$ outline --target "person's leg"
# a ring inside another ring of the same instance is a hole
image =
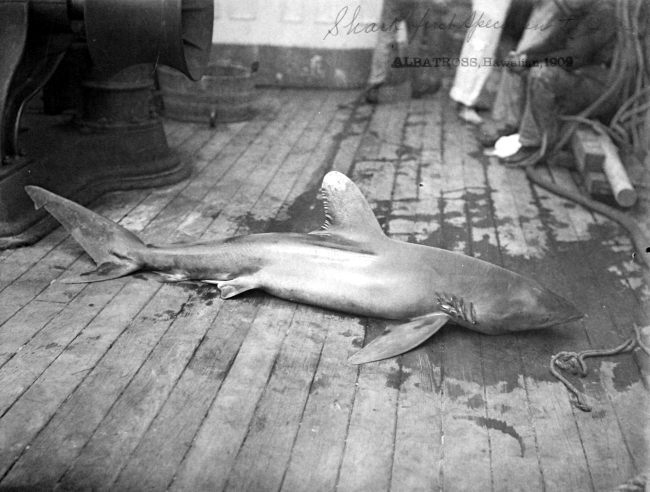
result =
[[[386,29],[378,31],[372,58],[370,73],[366,85],[366,100],[370,103],[378,103],[378,87],[385,83],[388,73],[389,66],[394,57],[397,52],[396,41],[396,25],[392,24],[399,18],[399,11],[398,0],[384,0],[379,25],[384,25]]]
[[[520,75],[512,72],[506,69],[502,69],[499,85],[492,109],[492,117],[499,128],[511,128],[515,130],[519,127],[524,107],[526,96],[526,79]]]
[[[539,147],[542,142],[542,136],[546,132],[548,145],[552,145],[557,139],[560,127],[559,115],[576,114],[589,106],[600,96],[605,88],[605,83],[607,74],[606,69],[599,67],[587,67],[570,72],[558,67],[531,68],[528,78],[526,103],[519,130],[521,145],[527,147]]]
[[[454,81],[450,93],[450,97],[461,105],[461,118],[464,114],[470,114],[466,108],[474,108],[492,69],[490,65],[484,64],[485,58],[494,59],[500,39],[502,30],[510,4],[512,0],[472,0],[472,12],[474,16],[474,22],[486,22],[497,23],[501,28],[485,27],[478,27],[468,32],[461,51],[460,60],[464,61],[456,70]],[[475,118],[470,118],[470,122],[479,123],[480,119],[477,114]]]
[[[402,3],[402,12],[406,19],[408,43],[406,49],[406,54],[411,60],[420,59],[424,65],[426,60],[431,56],[431,47],[440,48],[443,31],[436,27],[443,19],[447,8],[438,1],[424,0],[407,0]],[[430,66],[407,68],[408,76],[412,86],[412,96],[416,98],[436,92],[441,87],[441,78],[439,70],[431,63]]]
[[[519,129],[519,140],[522,146],[518,153],[503,160],[508,163],[518,163],[537,153],[545,139],[547,147],[552,146],[557,140],[560,129],[560,115],[575,114],[586,108],[596,100],[605,90],[607,74],[607,69],[600,67],[587,67],[570,72],[558,67],[548,67],[530,68],[527,81],[526,102]]]
[[[501,75],[491,114],[491,118],[481,125],[478,132],[478,139],[481,144],[487,147],[493,146],[500,137],[516,133],[519,127],[526,97],[526,79],[520,75],[503,68],[501,71]]]

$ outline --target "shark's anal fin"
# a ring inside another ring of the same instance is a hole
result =
[[[121,263],[105,262],[100,264],[96,270],[82,274],[78,276],[65,278],[61,280],[61,283],[71,284],[80,283],[90,283],[119,278],[129,274],[139,269],[139,265],[132,263]]]
[[[396,356],[406,352],[418,346],[434,334],[450,319],[449,316],[443,313],[436,312],[431,314],[412,319],[406,322],[389,326],[381,335],[348,359],[348,362],[355,364],[361,364],[384,359]]]

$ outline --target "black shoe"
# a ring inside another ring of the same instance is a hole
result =
[[[515,154],[506,157],[500,158],[500,162],[508,167],[526,167],[534,165],[541,159],[542,156],[541,147],[529,147],[523,146]]]
[[[499,127],[492,121],[487,121],[478,128],[477,135],[477,140],[485,147],[493,147],[501,137],[510,135],[516,133],[517,129],[509,125],[503,127]]]
[[[384,83],[379,83],[368,87],[365,91],[364,95],[365,101],[369,104],[379,104],[379,89]]]

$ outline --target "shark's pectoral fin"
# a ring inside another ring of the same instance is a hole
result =
[[[238,277],[234,279],[225,281],[214,281],[206,280],[203,282],[215,284],[220,291],[220,295],[222,299],[228,299],[249,290],[257,288],[259,286],[249,277]]]
[[[114,279],[122,277],[136,271],[140,268],[139,264],[126,262],[124,263],[105,262],[100,264],[96,270],[82,274],[78,276],[65,278],[61,280],[61,283],[71,284],[80,283],[90,283]]]
[[[393,357],[409,351],[422,343],[438,331],[450,318],[445,313],[435,313],[412,319],[404,323],[391,325],[378,337],[361,350],[349,358],[347,361],[353,364],[361,364]]]

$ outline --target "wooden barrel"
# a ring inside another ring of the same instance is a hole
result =
[[[159,66],[157,70],[165,116],[182,121],[205,122],[213,125],[218,122],[226,123],[247,120],[253,116],[256,97],[254,78],[251,71],[240,66],[220,64],[210,64],[201,80],[194,82],[190,80],[177,70],[164,66]]]

